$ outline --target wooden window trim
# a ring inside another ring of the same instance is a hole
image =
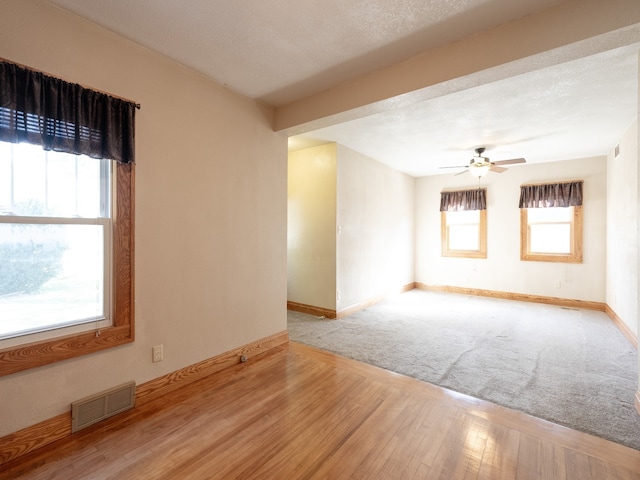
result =
[[[443,257],[474,258],[478,258],[487,259],[487,219],[486,210],[480,210],[479,227],[479,250],[450,250],[448,247],[448,236],[446,216],[447,212],[445,211],[441,211],[441,251]]]
[[[112,267],[113,289],[113,326],[100,329],[99,335],[92,331],[21,345],[0,350],[0,376],[6,375],[111,348],[134,341],[134,192],[135,174],[134,165],[117,163],[115,177],[115,204],[112,217],[113,227],[113,263]]]
[[[559,263],[583,263],[583,206],[574,206],[571,225],[571,252],[568,254],[538,254],[529,252],[529,233],[527,208],[520,208],[520,256],[521,260],[526,261],[554,262]]]

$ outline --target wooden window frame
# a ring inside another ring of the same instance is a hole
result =
[[[135,168],[133,164],[116,163],[115,172],[115,200],[112,214],[113,256],[111,269],[112,273],[113,303],[113,326],[100,329],[99,334],[94,331],[86,332],[15,346],[0,350],[0,377],[25,370],[100,351],[133,342],[135,338],[134,331],[134,198]]]
[[[446,211],[441,211],[441,256],[446,257],[471,258],[476,258],[487,259],[487,220],[486,209],[479,210],[479,250],[457,250],[449,249],[448,234]]]
[[[520,257],[522,261],[535,261],[546,262],[569,263],[583,263],[583,206],[567,207],[572,208],[571,225],[570,254],[534,253],[530,252],[530,231],[528,221],[527,208],[520,208]]]

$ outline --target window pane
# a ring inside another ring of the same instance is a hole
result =
[[[110,162],[106,160],[98,160],[87,157],[43,150],[38,146],[27,144],[16,144],[0,143],[0,213],[29,216],[74,217],[96,218],[107,215],[101,215],[101,202],[109,198],[103,198],[102,192],[108,192],[108,173],[101,179],[101,173]]]
[[[527,213],[528,223],[563,222],[570,222],[572,214],[572,207],[568,207],[566,208],[531,208],[527,209]]]
[[[11,187],[12,183],[11,165],[12,151],[12,144],[0,142],[0,216],[4,213],[9,213],[12,202],[12,191]]]
[[[480,249],[479,242],[479,225],[451,225],[447,228],[449,233],[448,240],[448,246],[449,250],[461,250],[476,251]]]
[[[104,225],[65,225],[0,223],[0,327],[0,338],[6,338],[27,332],[42,331],[69,325],[83,323],[103,318],[105,314],[104,309]]]
[[[478,224],[480,219],[480,210],[468,210],[466,211],[462,211],[446,212],[446,219],[448,225],[461,224]]]
[[[567,254],[571,253],[571,224],[541,224],[539,225],[529,225],[530,232],[529,247],[531,253],[548,253]]]
[[[46,215],[46,182],[45,180],[46,168],[44,152],[41,147],[28,144],[17,144],[13,146],[13,159],[12,163],[13,183],[13,202],[10,206],[10,211],[15,215]]]

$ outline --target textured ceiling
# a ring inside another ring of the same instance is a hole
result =
[[[556,0],[241,0],[51,0],[52,4],[58,5],[199,71],[238,92],[274,105],[285,104],[353,77],[410,58],[427,49],[501,24],[561,2]]]
[[[49,0],[53,4],[73,12],[198,71],[240,93],[275,106],[285,105],[362,75],[406,60],[431,48],[457,40],[559,4],[560,0],[246,0]],[[442,173],[438,166],[466,164],[477,146],[486,146],[491,160],[525,156],[530,163],[607,154],[637,115],[638,75],[637,71],[638,45],[632,45],[461,91],[419,103],[316,130],[291,139],[291,148],[333,140],[414,176]]]
[[[412,175],[419,176],[452,172],[438,168],[442,166],[467,165],[476,147],[487,147],[486,154],[492,161],[523,157],[530,163],[575,159],[609,154],[637,115],[638,69],[638,50],[640,46],[636,44],[472,88],[399,109],[373,115],[308,133],[298,140],[301,145],[313,145],[313,139],[334,141]]]

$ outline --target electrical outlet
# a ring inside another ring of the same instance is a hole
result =
[[[152,355],[153,363],[159,362],[163,360],[163,345],[161,344],[162,345],[157,345],[152,348]]]

